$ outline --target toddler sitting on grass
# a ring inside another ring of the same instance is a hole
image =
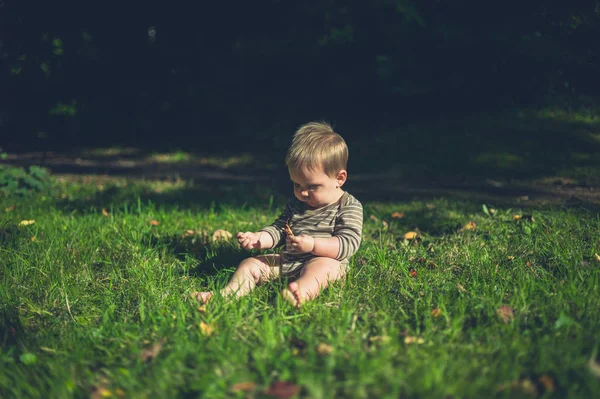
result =
[[[306,301],[315,298],[329,283],[345,276],[349,259],[358,249],[361,241],[363,214],[361,202],[341,189],[347,178],[348,147],[342,137],[333,131],[332,127],[325,123],[311,122],[300,127],[296,132],[286,157],[286,163],[294,190],[294,197],[289,200],[283,212],[275,222],[257,232],[238,232],[237,239],[243,249],[269,249],[285,245],[281,253],[251,257],[242,261],[226,286],[219,293],[225,297],[246,295],[258,284],[277,278],[285,277],[293,281],[282,292],[283,298],[298,308]],[[191,293],[192,297],[204,303],[208,302],[213,296],[213,291]]]

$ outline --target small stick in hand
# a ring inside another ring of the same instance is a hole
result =
[[[283,229],[282,229],[285,234],[291,237],[294,237],[293,231],[291,229],[288,223],[289,221],[289,219],[288,219]]]

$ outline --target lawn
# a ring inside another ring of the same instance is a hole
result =
[[[52,183],[30,194],[0,193],[0,396],[9,398],[132,397],[228,398],[295,397],[320,398],[431,397],[435,398],[540,397],[595,397],[600,391],[600,218],[596,208],[573,202],[532,203],[525,198],[497,201],[438,194],[427,198],[364,196],[365,221],[362,247],[352,259],[348,277],[299,310],[282,301],[278,293],[285,282],[274,282],[235,302],[217,297],[204,307],[187,297],[193,290],[223,287],[239,260],[246,256],[231,239],[217,239],[215,231],[253,231],[275,220],[286,198],[270,184],[237,183],[234,187],[203,187],[201,183],[183,179],[161,180],[85,176],[53,179]],[[586,182],[598,177],[589,172]]]

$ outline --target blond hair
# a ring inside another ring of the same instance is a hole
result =
[[[286,155],[286,164],[289,169],[294,169],[299,170],[303,169],[312,170],[322,167],[325,173],[330,177],[336,177],[340,170],[344,170],[347,168],[348,154],[348,148],[343,138],[333,130],[330,124],[323,122],[309,122],[298,129],[293,138],[292,143]]]

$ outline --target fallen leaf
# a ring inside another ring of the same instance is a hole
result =
[[[221,229],[214,231],[212,238],[213,242],[215,242],[221,240],[228,240],[232,238],[232,234],[229,232],[225,230]]]
[[[295,396],[299,394],[300,388],[298,385],[291,382],[283,381],[277,381],[272,384],[264,393],[267,395],[280,399],[287,399]]]
[[[509,383],[501,384],[497,389],[497,391],[503,391],[509,389],[518,390],[528,395],[535,397],[540,396],[536,385],[531,379],[527,378],[521,378],[521,379],[513,381]]]
[[[528,261],[526,262],[526,266],[531,267],[532,267],[532,262]]]
[[[389,227],[388,223],[386,221],[382,221],[383,228],[386,229]]]
[[[156,226],[160,225],[160,222],[159,222],[155,220],[151,220],[150,223],[152,226]]]
[[[410,276],[413,277],[417,277],[417,273],[416,270],[411,268],[410,271]]]
[[[513,261],[515,258],[515,256],[509,256],[506,258],[510,261]]]
[[[102,215],[106,217],[109,217],[110,215],[109,210],[108,212],[107,208],[103,208],[102,211]]]
[[[457,291],[464,293],[468,291],[459,283],[458,284],[457,282],[456,287],[459,290]]]
[[[589,359],[588,363],[588,367],[590,371],[596,378],[600,378],[600,364],[595,360],[595,356],[593,354]]]
[[[14,206],[16,205],[12,205],[10,206],[6,208],[5,207],[5,212],[8,212],[6,213],[14,211],[16,207]]]
[[[256,390],[257,384],[254,382],[250,381],[246,381],[244,382],[240,382],[235,384],[231,387],[231,391],[235,393],[238,392],[252,392]]]
[[[598,262],[600,262],[600,254],[599,256],[596,252],[594,255],[594,260]]]
[[[404,343],[408,345],[409,344],[422,344],[425,342],[423,338],[421,337],[410,336],[406,336],[404,340]]]
[[[35,223],[35,220],[21,220],[23,221],[19,222],[18,226],[26,226],[31,225]]]
[[[142,362],[146,362],[151,360],[157,357],[161,350],[165,342],[164,338],[155,343],[151,346],[142,350],[140,355]]]
[[[31,236],[30,240],[29,241],[29,242],[33,242],[36,241],[36,236]]]
[[[108,389],[104,387],[96,387],[92,392],[90,396],[91,399],[92,399],[110,398],[112,396],[112,392]]]
[[[197,311],[200,313],[206,313],[207,308],[206,305],[202,305],[198,307],[197,306]]]
[[[395,212],[391,214],[391,217],[395,219],[399,219],[404,218],[405,214],[404,212]]]
[[[427,265],[428,268],[431,269],[437,269],[438,267],[436,263],[432,262],[428,262]]]
[[[543,374],[538,378],[538,382],[543,386],[544,390],[544,392],[548,392],[550,393],[554,392],[555,388],[554,380],[551,376],[547,374]]]
[[[189,237],[194,236],[196,232],[193,230],[187,230],[182,234],[182,238],[186,238]]]
[[[436,207],[437,206],[431,203],[427,203],[426,206],[426,208],[432,210],[430,209],[435,209]]]
[[[333,351],[333,347],[330,345],[325,343],[321,343],[317,345],[316,350],[316,351],[319,355],[324,356],[328,355]]]
[[[475,230],[476,228],[476,224],[472,221],[470,221],[460,229],[460,231],[469,230]]]
[[[523,196],[519,196],[518,199],[523,201],[527,201],[529,200],[529,196],[527,195],[521,195]]]
[[[442,314],[442,312],[440,308],[436,308],[431,311],[431,313],[432,317],[436,318],[441,316]]]
[[[505,324],[506,323],[510,323],[514,318],[514,314],[513,309],[509,306],[505,305],[501,305],[497,310],[496,313],[501,317]]]
[[[206,323],[202,321],[201,321],[199,325],[202,335],[207,336],[208,336],[212,335],[215,331],[215,326],[211,324]]]
[[[513,220],[517,221],[518,220],[530,221],[531,222],[535,221],[534,217],[531,215],[521,215],[515,214],[517,215],[513,215]]]
[[[415,239],[418,235],[418,233],[413,231],[411,231],[404,234],[404,239],[409,240]]]

